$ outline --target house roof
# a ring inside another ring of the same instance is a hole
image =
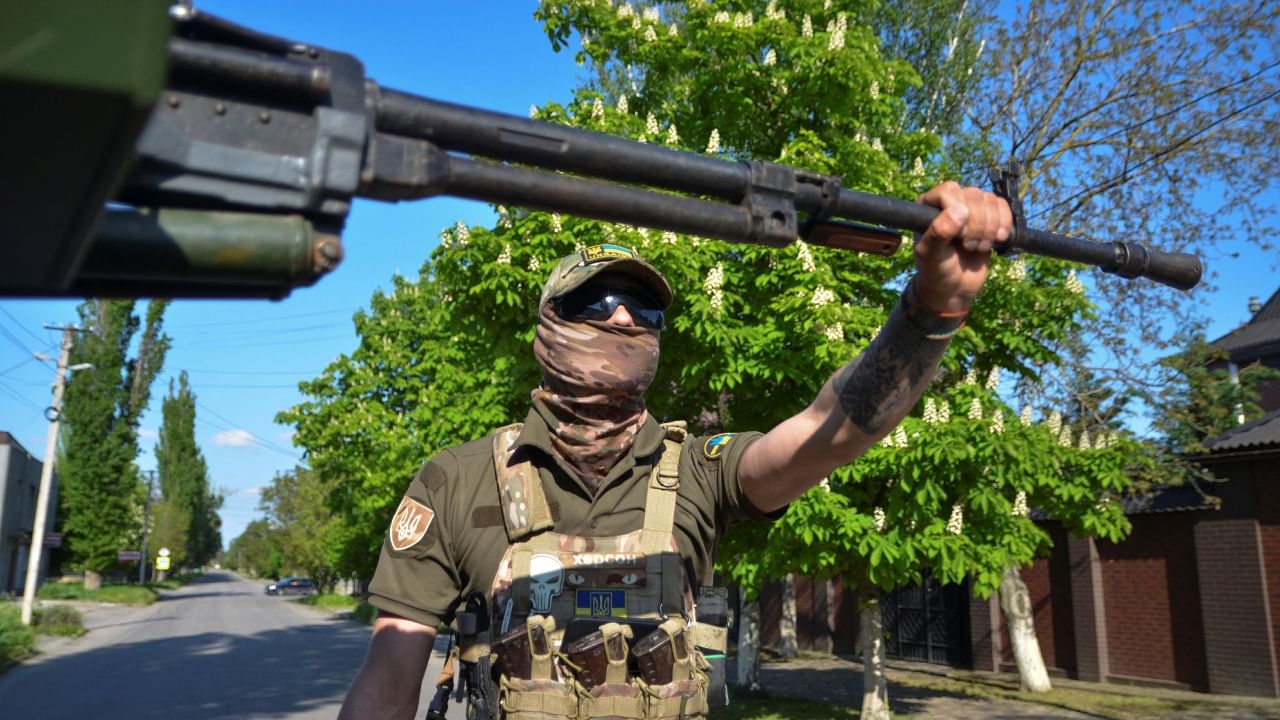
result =
[[[1246,323],[1215,340],[1210,344],[1228,352],[1233,360],[1251,360],[1264,354],[1263,349],[1273,345],[1280,346],[1280,289],[1277,290],[1250,320]]]
[[[1231,429],[1205,443],[1206,447],[1214,454],[1243,450],[1280,449],[1280,409],[1269,413],[1255,420]]]
[[[1133,492],[1120,500],[1125,515],[1210,509],[1216,509],[1217,503],[1201,489],[1189,484],[1161,487],[1144,492]]]

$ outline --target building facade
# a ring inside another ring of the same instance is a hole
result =
[[[24,586],[42,467],[43,463],[32,455],[7,432],[0,431],[0,593],[20,593]],[[51,487],[46,532],[57,527],[58,478],[55,472]],[[46,551],[42,556],[39,577],[42,583],[47,574],[51,553]]]

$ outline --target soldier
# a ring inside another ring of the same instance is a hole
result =
[[[835,468],[853,461],[895,427],[921,395],[985,279],[991,247],[1009,236],[1012,220],[1008,205],[994,195],[946,182],[919,198],[943,210],[915,245],[916,273],[882,331],[863,353],[832,375],[809,406],[771,430],[690,438],[680,423],[660,425],[647,414],[642,396],[654,376],[671,288],[659,272],[626,247],[601,245],[567,256],[553,271],[542,294],[533,352],[545,371],[524,423],[435,455],[411,483],[392,522],[370,590],[370,602],[379,609],[367,658],[344,703],[341,718],[413,718],[438,624],[454,622],[475,713],[491,717],[702,717],[708,710],[708,657],[724,649],[725,629],[699,619],[698,590],[711,580],[715,540],[733,519],[771,520]]]

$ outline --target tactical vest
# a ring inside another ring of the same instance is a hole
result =
[[[487,652],[496,670],[499,715],[508,720],[614,718],[646,720],[705,717],[707,710],[708,665],[698,646],[724,651],[724,629],[698,626],[692,588],[673,534],[681,446],[687,436],[684,423],[668,423],[661,456],[649,476],[642,529],[611,537],[589,537],[557,533],[537,470],[529,459],[515,456],[520,423],[499,430],[492,439],[500,502],[510,545],[500,563],[489,593],[490,629],[487,646],[461,647],[463,661]]]

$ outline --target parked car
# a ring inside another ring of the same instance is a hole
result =
[[[318,593],[318,589],[309,578],[292,576],[283,578],[263,588],[266,595],[313,595]]]

